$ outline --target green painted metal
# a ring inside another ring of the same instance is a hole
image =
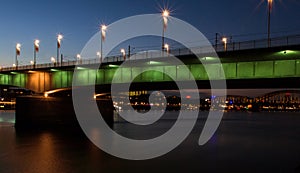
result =
[[[293,60],[279,60],[281,61],[276,61],[275,64],[274,76],[279,77],[284,77],[297,75],[295,73],[295,61]]]
[[[254,73],[254,62],[238,62],[237,65],[237,78],[255,78]]]
[[[261,78],[266,77],[271,77],[273,76],[274,68],[274,62],[272,61],[257,61],[259,62],[255,62],[255,77]]]
[[[226,63],[222,64],[222,65],[224,72],[225,75],[227,79],[235,79],[237,76],[237,67],[236,63]]]

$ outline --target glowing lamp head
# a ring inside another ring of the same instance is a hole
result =
[[[39,46],[40,41],[39,40],[35,40],[34,43],[36,46]]]
[[[30,61],[30,64],[33,65],[35,63],[32,61]]]
[[[53,63],[57,62],[56,61],[54,57],[51,57],[51,62]]]
[[[222,43],[223,41],[226,45],[227,42],[227,38],[225,37],[224,37],[222,39]]]
[[[60,40],[64,38],[63,37],[60,33],[58,36],[59,41]]]
[[[63,39],[63,35],[59,34],[57,37],[57,40],[60,41]]]
[[[21,45],[22,44],[18,43],[16,45],[16,55],[19,56],[21,52]]]
[[[124,56],[125,52],[125,49],[121,49],[120,51]]]
[[[81,57],[80,53],[79,55],[78,53],[76,57],[78,58],[76,59],[78,59],[82,58]]]
[[[165,43],[164,48],[168,50],[169,49],[169,45],[167,43],[166,45]]]
[[[107,30],[107,26],[103,24],[102,26],[101,24],[101,31],[103,32]]]
[[[19,43],[16,44],[16,49],[20,50],[21,46],[21,44]]]
[[[169,17],[170,13],[169,11],[165,9],[164,11],[163,9],[162,16],[165,17]]]

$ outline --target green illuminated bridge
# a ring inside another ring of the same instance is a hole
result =
[[[238,46],[242,46],[236,43],[229,45],[227,51],[221,51],[223,45],[218,45],[218,56],[223,64],[216,64],[216,57],[208,57],[199,55],[202,59],[213,71],[211,80],[220,80],[220,72],[221,66],[223,67],[227,82],[229,88],[296,88],[300,86],[300,44],[275,45],[269,48],[260,48],[255,41],[248,44],[253,44],[251,49],[243,49]],[[77,63],[81,64],[79,68],[79,79],[84,85],[88,85],[92,83],[96,80],[96,84],[105,86],[110,84],[118,67],[123,61],[122,57],[111,57],[104,60],[99,70],[94,70],[89,68],[89,64],[99,64],[99,60],[84,60],[80,62],[65,62],[62,64],[38,64],[34,70],[32,66],[23,66],[7,68],[0,69],[0,84],[5,85],[11,85],[30,89],[36,92],[42,92],[54,89],[68,87],[72,87],[72,81],[75,65]],[[167,71],[173,73],[178,81],[189,81],[192,77],[188,74],[183,72],[180,66],[165,65],[164,63],[160,63],[160,58],[157,58],[144,67],[135,66],[131,68],[123,68],[121,75],[116,76],[118,83],[128,83],[135,74],[146,69],[149,71],[143,73],[133,80],[138,84],[145,84],[155,82],[167,86],[171,79],[166,75],[155,70]],[[199,88],[209,88],[208,77],[203,65],[199,60],[197,61],[194,55],[186,53],[177,57],[185,63],[193,76],[197,81]],[[132,59],[131,62],[139,61]]]

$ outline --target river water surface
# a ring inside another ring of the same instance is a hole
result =
[[[223,119],[217,131],[211,140],[203,146],[198,145],[198,140],[206,118],[200,118],[192,132],[184,142],[175,149],[167,154],[158,158],[142,161],[131,161],[117,158],[102,151],[90,142],[81,132],[62,129],[18,131],[14,127],[14,112],[6,111],[0,112],[0,173],[79,173],[114,172],[118,173],[153,172],[240,172],[280,172],[284,173],[291,172],[300,172],[300,112],[260,112],[256,113],[246,112],[225,112]],[[171,127],[175,120],[167,118],[160,121],[154,126],[148,128],[140,129],[127,123],[121,122],[115,124],[114,130],[125,136],[140,139],[146,139],[154,137],[161,134],[166,131]],[[168,117],[176,116],[177,112],[168,112]],[[206,114],[204,111],[199,114]]]

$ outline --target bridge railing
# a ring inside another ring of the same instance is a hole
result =
[[[272,47],[284,46],[299,45],[300,43],[300,35],[291,35],[289,36],[273,38],[270,39],[270,47],[268,44],[268,40],[266,39],[253,40],[240,42],[231,42],[227,43],[226,48],[228,50],[225,50],[225,46],[224,43],[219,43],[221,44],[214,45],[215,49],[217,52],[230,51],[242,50],[251,49],[265,48]]]
[[[300,45],[300,35],[291,35],[289,36],[273,38],[270,41],[270,47],[268,44],[268,40],[266,39],[255,40],[239,42],[230,42],[225,45],[224,43],[220,43],[213,46],[216,52],[234,51],[252,49],[264,48],[273,47],[283,46]],[[98,63],[102,62],[106,63],[115,62],[119,62],[124,61],[124,57],[120,55],[112,56],[107,57],[103,60],[97,59],[83,59],[75,61],[75,60],[71,61],[67,61],[60,63],[52,63],[36,64],[36,66],[30,65],[24,65],[16,67],[0,67],[0,71],[3,71],[26,70],[38,69],[65,66],[73,66],[79,64],[85,65]],[[171,49],[169,53],[175,56],[189,55],[193,54],[191,50],[192,48],[181,48],[177,49]],[[144,54],[132,54],[131,57],[134,60],[142,58],[145,59],[150,58],[157,57],[157,52],[149,51],[144,51]],[[206,47],[196,47],[198,53],[206,53],[211,52],[211,45]]]

